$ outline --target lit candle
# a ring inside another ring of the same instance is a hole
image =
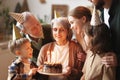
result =
[[[53,50],[51,53],[51,58],[53,63],[56,63],[57,61],[57,56],[55,52]]]
[[[51,56],[50,51],[47,51],[47,62],[49,62],[50,64],[51,60]]]

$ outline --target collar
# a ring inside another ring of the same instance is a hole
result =
[[[25,35],[27,39],[31,42],[34,41],[32,42],[37,42],[31,38],[27,33],[26,35]],[[41,39],[40,37],[38,40],[38,43]]]
[[[86,51],[89,56],[91,57],[97,55],[95,54],[90,50],[88,50]]]

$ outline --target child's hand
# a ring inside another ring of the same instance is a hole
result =
[[[30,76],[35,75],[38,69],[39,68],[34,68],[30,69],[30,70],[28,74]]]
[[[43,65],[40,65],[38,68],[38,70],[42,70],[43,69]]]
[[[63,75],[67,76],[67,75],[71,74],[71,68],[69,66],[63,69]]]

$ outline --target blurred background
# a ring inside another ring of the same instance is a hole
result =
[[[67,16],[68,12],[72,9],[78,6],[85,6],[89,8],[93,7],[92,6],[92,4],[87,0],[0,0],[0,80],[7,80],[7,76],[8,64],[9,66],[15,56],[9,52],[9,50],[7,48],[8,41],[12,38],[12,26],[14,22],[14,24],[16,23],[14,19],[10,17],[8,13],[11,12],[17,12],[19,13],[25,11],[29,11],[35,15],[41,23],[48,24],[49,24],[52,18],[54,18],[54,11],[56,10],[60,15],[61,16]]]

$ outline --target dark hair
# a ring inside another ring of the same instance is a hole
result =
[[[99,53],[97,54],[105,52],[112,51],[111,36],[110,30],[106,24],[104,23],[101,24],[97,26],[94,26],[88,25],[84,27],[86,29],[84,29],[86,34],[91,37],[92,37],[92,40],[90,42],[90,46],[89,46],[91,50],[95,53]]]
[[[84,16],[86,17],[86,22],[91,20],[91,12],[87,7],[81,6],[79,6],[75,8],[68,13],[68,16],[72,16],[78,19],[79,19]]]
[[[105,3],[104,0],[98,0],[98,3],[94,6],[96,6],[96,9],[102,10]]]
[[[70,40],[71,40],[72,36],[72,30],[70,28],[70,24],[67,18],[68,17],[58,17],[60,18],[56,18],[51,21],[52,28],[54,26],[52,25],[56,23],[62,25],[68,32],[67,39]]]
[[[13,40],[11,40],[8,45],[8,49],[13,53],[15,54],[15,51],[19,49],[21,46],[22,45],[27,42],[28,42],[30,41],[26,38],[21,38],[19,39],[11,41]]]

